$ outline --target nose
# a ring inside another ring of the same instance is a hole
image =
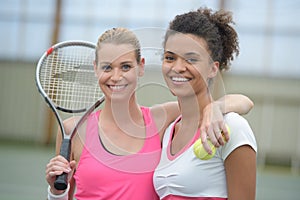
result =
[[[186,64],[185,60],[181,58],[177,58],[173,64],[172,70],[176,72],[177,73],[181,73],[185,71],[186,71]]]
[[[117,69],[114,69],[112,72],[111,79],[112,81],[117,82],[121,80],[122,78],[122,74],[121,70]]]

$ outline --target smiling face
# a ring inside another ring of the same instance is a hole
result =
[[[101,89],[106,96],[107,99],[122,100],[127,100],[133,95],[137,85],[138,76],[142,76],[144,72],[144,59],[142,59],[140,63],[137,63],[137,57],[136,52],[132,45],[128,44],[120,44],[106,43],[102,44],[97,53],[98,59],[97,63],[95,63],[95,68],[96,74],[98,78],[99,85]]]
[[[218,69],[218,62],[213,62],[210,57],[207,49],[207,45],[204,39],[198,37],[191,34],[184,34],[176,33],[173,35],[169,36],[165,44],[165,48],[163,62],[162,71],[166,82],[169,88],[173,94],[179,97],[185,97],[197,95],[202,92],[207,92],[207,87],[208,79],[212,78],[217,75]]]

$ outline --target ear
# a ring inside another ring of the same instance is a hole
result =
[[[212,63],[208,77],[210,78],[214,78],[217,74],[219,70],[219,63],[220,62],[216,61]]]
[[[144,70],[145,64],[145,59],[143,58],[141,58],[141,60],[139,64],[138,75],[140,77],[142,77],[144,74],[145,68]]]

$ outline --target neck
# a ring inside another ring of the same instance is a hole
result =
[[[120,129],[125,132],[132,133],[137,132],[134,130],[138,130],[144,127],[144,123],[141,110],[140,111],[140,107],[137,103],[135,96],[134,96],[128,101],[111,101],[109,98],[105,103],[105,105],[101,113],[100,118],[99,120],[102,126],[109,126],[117,127]]]
[[[182,98],[178,97],[178,100],[181,112],[182,118],[182,125],[186,124],[186,126],[190,126],[192,124],[197,125],[199,128],[203,117],[202,114],[205,107],[210,103],[211,103],[212,99],[209,93],[205,92],[199,94],[192,96]]]

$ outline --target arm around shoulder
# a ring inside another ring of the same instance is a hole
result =
[[[246,114],[253,108],[254,104],[252,100],[248,97],[244,95],[240,94],[229,94],[227,95],[226,95],[217,100],[216,103],[219,104],[220,108],[221,109],[223,113],[235,112],[242,115]]]

